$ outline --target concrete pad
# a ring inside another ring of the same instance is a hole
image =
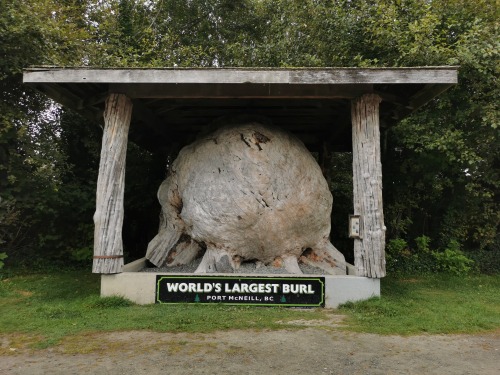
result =
[[[325,278],[325,308],[336,308],[341,304],[348,302],[354,302],[380,296],[380,279],[374,279],[365,277],[353,276],[331,276],[327,275]]]
[[[101,275],[101,296],[120,296],[130,300],[138,304],[150,304],[155,303],[156,281],[156,275],[165,275],[165,273],[147,272],[137,272],[145,266],[146,259],[142,258],[124,266],[122,273],[109,275]],[[325,277],[325,308],[336,308],[341,304],[351,301],[354,302],[380,296],[380,279],[376,279],[347,275],[343,276],[335,275],[320,275]],[[294,277],[290,274],[282,275],[230,274],[230,276],[245,276],[249,277],[256,276],[263,277],[267,276],[272,277]],[[169,276],[188,276],[193,274],[168,273]],[[210,276],[229,276],[228,274],[210,274]],[[302,277],[308,275],[299,275]]]

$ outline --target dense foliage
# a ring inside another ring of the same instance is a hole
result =
[[[278,66],[399,66],[460,65],[458,85],[383,134],[384,205],[389,240],[404,242],[413,253],[419,253],[416,239],[425,236],[436,255],[429,258],[441,267],[457,252],[477,262],[465,266],[489,272],[498,272],[500,247],[499,222],[500,151],[498,109],[499,44],[496,2],[491,0],[255,0],[32,0],[18,1],[0,0],[0,254],[8,254],[7,262],[47,259],[76,260],[89,259],[92,243],[92,216],[101,129],[23,86],[21,82],[22,68],[34,64],[60,65],[169,67],[174,66]],[[161,178],[162,166],[154,157],[131,145],[128,165],[134,172],[127,175],[126,250],[131,257],[141,256],[156,218],[148,210],[156,211],[153,180]],[[334,235],[341,250],[348,252],[352,244],[346,239],[344,219],[351,209],[350,165],[349,154],[333,155],[334,197]],[[408,271],[415,271],[420,263],[416,262]]]

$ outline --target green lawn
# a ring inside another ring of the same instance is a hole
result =
[[[298,329],[297,326],[285,324],[292,319],[325,320],[325,324],[332,314],[331,310],[319,309],[308,310],[280,308],[242,307],[219,305],[158,305],[138,306],[120,298],[99,298],[99,276],[84,270],[21,275],[5,276],[0,280],[0,333],[28,342],[30,346],[45,347],[57,344],[64,337],[99,331],[126,330],[145,330],[179,332],[206,332],[229,329]],[[407,279],[382,279],[382,298],[346,305],[333,313],[347,315],[345,326],[340,329],[387,334],[454,333],[471,333],[496,330],[500,327],[500,276],[476,276],[464,278],[437,275]]]
[[[500,329],[500,276],[475,276],[463,277],[444,275],[431,275],[418,277],[397,279],[387,278],[382,280],[382,297],[363,302],[346,304],[340,310],[348,315],[349,329],[359,331],[385,334],[389,334],[454,333],[473,333]]]

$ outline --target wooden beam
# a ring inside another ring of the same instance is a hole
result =
[[[110,94],[106,100],[104,118],[105,125],[102,143],[101,155],[97,185],[96,200],[96,211],[94,215],[95,230],[94,235],[94,248],[93,273],[109,274],[120,273],[124,264],[123,254],[122,230],[124,211],[125,163],[129,128],[131,119],[132,107],[131,99],[121,94]]]
[[[327,84],[341,85],[346,84],[402,84],[406,83],[433,84],[440,83],[453,84],[457,83],[457,67],[413,67],[409,68],[299,68],[292,69],[266,68],[198,68],[142,69],[102,69],[80,68],[32,68],[24,70],[24,83],[38,82],[93,83],[119,83],[172,84],[282,84],[289,85],[304,84],[308,85]]]
[[[352,99],[359,96],[368,91],[371,91],[372,85],[366,84],[320,84],[322,85],[302,84],[244,83],[198,83],[176,84],[169,83],[159,84],[130,82],[132,83],[110,83],[110,92],[117,92],[122,93],[132,98],[195,99],[213,98],[218,99],[265,99],[269,98],[288,99]]]
[[[91,107],[84,107],[82,99],[59,85],[49,84],[41,86],[34,86],[35,89],[43,93],[56,102],[59,103],[80,113],[92,120],[97,121],[102,113],[103,112]]]
[[[429,84],[410,99],[410,104],[409,106],[412,112],[417,109],[450,88],[453,85],[433,85]]]
[[[381,100],[379,96],[374,94],[367,94],[352,101],[351,105],[352,125],[353,159],[353,183],[354,215],[360,215],[361,221],[361,230],[360,237],[354,239],[354,262],[358,276],[364,276],[372,278],[380,278],[385,276],[385,229],[383,211],[382,188],[382,174],[379,121],[379,104]]]

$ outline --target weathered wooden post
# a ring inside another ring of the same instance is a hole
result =
[[[375,278],[385,277],[385,230],[383,212],[382,187],[382,173],[380,143],[379,116],[379,105],[382,99],[376,94],[366,94],[353,100],[351,104],[353,152],[353,185],[354,214],[360,216],[360,236],[354,239],[354,261],[357,275]]]
[[[122,272],[122,268],[124,264],[123,255],[122,229],[124,213],[125,164],[127,145],[132,109],[132,100],[123,94],[110,94],[106,99],[104,116],[105,126],[103,136],[96,195],[96,211],[94,215],[95,228],[94,233],[94,244],[93,273],[109,274]]]

